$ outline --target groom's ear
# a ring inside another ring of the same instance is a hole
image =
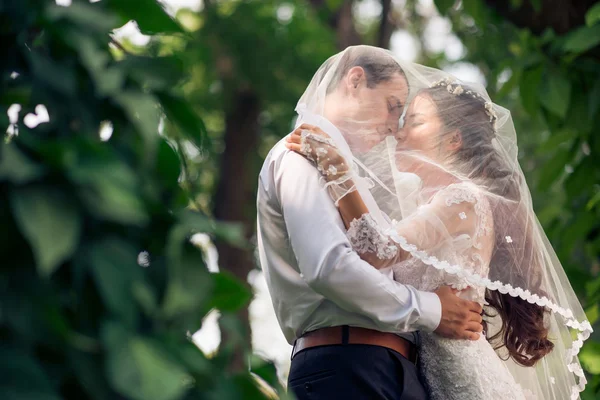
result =
[[[356,66],[351,68],[348,72],[346,76],[346,89],[350,92],[360,87],[366,80],[365,72],[363,68],[358,66]]]

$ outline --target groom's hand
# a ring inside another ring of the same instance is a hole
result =
[[[435,292],[440,299],[442,308],[442,315],[440,323],[438,327],[435,331],[438,335],[448,338],[455,339],[461,339],[478,340],[483,329],[482,322],[482,307],[478,303],[462,299],[457,296],[458,291],[447,286],[443,286]]]

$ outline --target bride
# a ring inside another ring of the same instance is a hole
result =
[[[477,342],[445,339],[433,333],[421,333],[420,368],[431,399],[512,399],[517,400],[578,399],[586,383],[576,355],[592,330],[563,270],[534,214],[529,192],[516,158],[517,149],[513,124],[509,112],[490,102],[484,89],[462,84],[447,74],[425,67],[400,63],[410,84],[412,101],[403,116],[403,126],[378,145],[365,149],[364,143],[376,143],[372,136],[384,137],[380,130],[342,133],[330,124],[302,125],[303,120],[318,121],[323,93],[314,87],[307,90],[299,105],[300,125],[287,139],[287,147],[303,155],[315,164],[344,221],[351,244],[361,257],[383,273],[392,273],[395,280],[425,291],[434,291],[442,285],[452,285],[464,297],[484,305],[486,331]],[[320,87],[327,87],[323,80],[336,79],[334,59],[328,63],[317,82]]]

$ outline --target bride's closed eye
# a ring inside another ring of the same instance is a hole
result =
[[[411,127],[415,127],[425,124],[423,123],[425,122],[420,119],[415,119],[415,117],[413,116],[408,116],[406,119],[405,127],[406,126]]]

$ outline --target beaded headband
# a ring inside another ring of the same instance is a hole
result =
[[[469,89],[465,90],[460,84],[456,83],[453,79],[449,78],[445,78],[431,84],[429,88],[442,87],[446,87],[447,91],[451,94],[458,96],[462,94],[467,95],[482,102],[486,113],[489,117],[493,128],[494,133],[497,133],[497,122],[498,118],[496,114],[493,109],[493,103],[489,102],[482,96],[478,93]]]

